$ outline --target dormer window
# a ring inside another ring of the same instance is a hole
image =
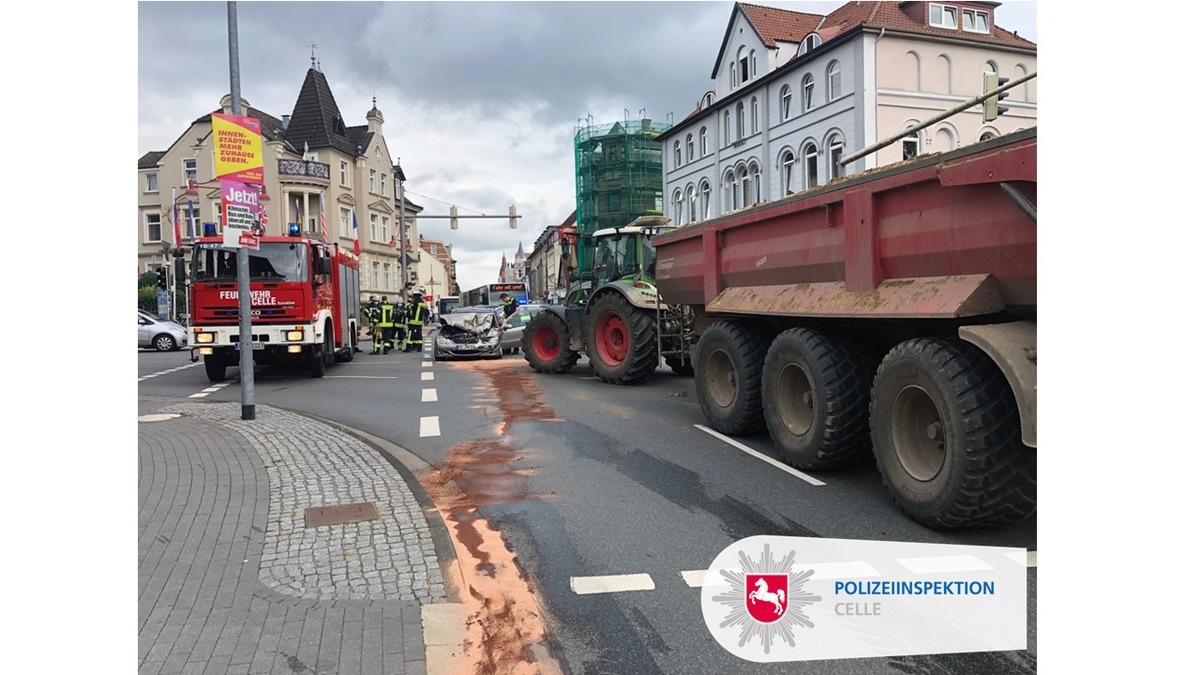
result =
[[[715,96],[712,92],[706,93],[701,102],[701,108],[705,109],[709,107],[713,104]]]
[[[816,33],[812,33],[805,38],[801,46],[800,53],[806,53],[815,49],[821,45],[821,38]]]
[[[958,29],[957,14],[957,7],[935,4],[930,4],[930,25],[936,27],[954,29]]]
[[[745,47],[741,47],[738,52],[738,85],[742,84],[748,81],[751,76],[751,59]]]
[[[989,18],[987,13],[975,10],[963,9],[963,15],[962,19],[964,31],[989,34]]]

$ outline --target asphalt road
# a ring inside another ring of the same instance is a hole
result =
[[[818,476],[825,484],[817,487],[696,427],[705,424],[691,378],[676,376],[664,367],[649,384],[625,387],[607,385],[592,377],[584,359],[570,374],[538,375],[516,354],[499,360],[423,365],[421,355],[393,352],[388,355],[357,354],[353,362],[332,366],[323,380],[312,380],[304,369],[260,368],[254,382],[255,401],[335,420],[399,444],[432,465],[466,467],[462,486],[474,509],[498,530],[540,596],[552,645],[566,671],[577,673],[1006,673],[1036,672],[1036,568],[1029,568],[1027,651],[842,660],[769,666],[740,660],[719,647],[706,629],[700,608],[700,589],[688,586],[682,572],[706,569],[718,553],[741,538],[760,534],[1016,547],[1037,551],[1036,519],[1005,528],[959,533],[937,533],[913,523],[894,507],[872,464]],[[232,366],[227,386],[211,387],[200,364],[189,364],[186,353],[139,352],[139,396],[240,401],[241,389]],[[635,574],[650,576],[654,588],[583,595],[572,587],[572,578]],[[763,457],[777,458],[766,434],[735,439]]]

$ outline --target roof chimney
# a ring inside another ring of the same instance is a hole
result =
[[[284,130],[287,130],[290,122],[290,115],[282,115],[282,126]]]

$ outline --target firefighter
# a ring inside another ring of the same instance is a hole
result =
[[[396,317],[395,308],[388,300],[386,294],[382,299],[379,309],[380,318],[378,324],[380,330],[375,334],[379,336],[373,346],[375,350],[371,353],[378,353],[381,348],[383,354],[389,353],[394,342]]]
[[[381,337],[381,330],[379,326],[380,314],[380,302],[378,296],[372,294],[363,310],[369,329],[369,333],[372,337],[373,347],[371,354],[377,354],[379,350],[379,346]]]
[[[429,316],[429,310],[423,302],[423,295],[419,292],[414,292],[412,296],[412,302],[407,312],[408,336],[405,351],[421,352],[423,339],[423,328]]]

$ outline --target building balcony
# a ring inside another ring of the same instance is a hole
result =
[[[290,159],[278,160],[278,172],[280,182],[284,184],[299,184],[326,187],[330,186],[330,165],[318,162]]]

